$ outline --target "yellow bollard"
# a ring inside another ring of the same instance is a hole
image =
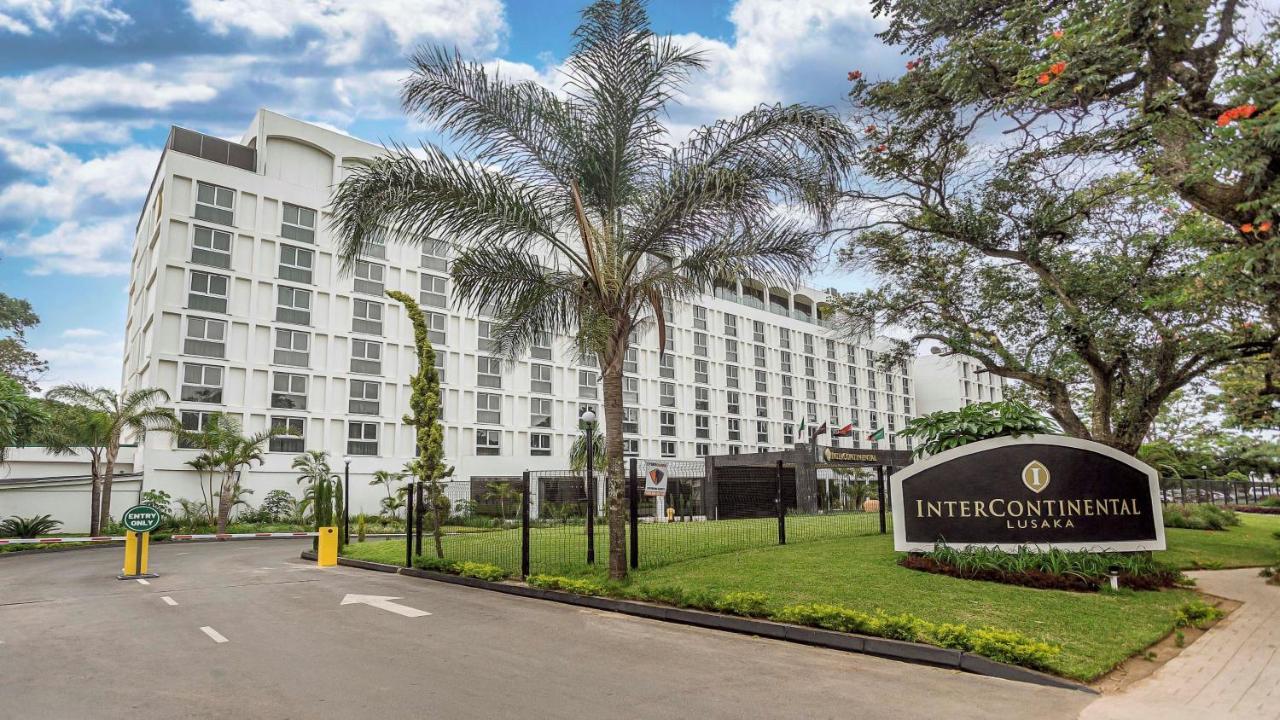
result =
[[[319,567],[332,567],[337,565],[338,545],[337,526],[319,527],[317,562]]]
[[[127,531],[126,536],[125,555],[122,576],[126,578],[148,577],[147,569],[149,546],[149,532],[140,533]]]

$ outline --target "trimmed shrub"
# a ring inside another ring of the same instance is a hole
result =
[[[526,580],[527,584],[537,587],[585,595],[607,595],[607,588],[594,580],[545,575],[531,575]]]
[[[1180,628],[1193,626],[1199,628],[1203,628],[1208,624],[1222,618],[1226,614],[1218,608],[1207,604],[1199,600],[1195,600],[1185,604],[1178,609],[1175,620],[1175,626]]]
[[[981,580],[1036,588],[1091,592],[1109,585],[1109,571],[1117,567],[1120,586],[1134,590],[1151,590],[1183,584],[1187,581],[1179,571],[1144,555],[1129,553],[1097,553],[1051,549],[1042,552],[1025,546],[1012,553],[984,547],[967,547],[959,550],[939,543],[931,552],[906,555],[899,562],[903,567],[965,579]]]
[[[731,592],[725,594],[718,599],[715,609],[723,613],[752,617],[762,617],[768,615],[768,595],[758,592]]]
[[[499,581],[505,579],[508,575],[507,571],[496,565],[478,562],[465,561],[457,564],[456,569],[457,574],[493,582]]]
[[[1163,513],[1165,527],[1171,528],[1222,531],[1232,526],[1238,526],[1241,521],[1233,510],[1208,504],[1195,504],[1191,505],[1165,505]]]

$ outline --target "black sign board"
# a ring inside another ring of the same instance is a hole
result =
[[[983,546],[1012,550],[1022,546],[1118,551],[1164,550],[1165,544],[1157,472],[1135,458],[1102,444],[1061,436],[1035,435],[986,440],[949,450],[914,464],[891,477],[895,548],[900,551],[931,550],[938,541],[954,547]]]

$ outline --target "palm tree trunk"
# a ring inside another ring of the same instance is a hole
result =
[[[220,487],[217,512],[216,532],[220,534],[226,532],[231,506],[232,498],[234,487],[232,481],[232,474],[228,473],[223,479]]]
[[[628,572],[626,553],[626,531],[627,509],[623,467],[623,454],[622,419],[623,410],[622,389],[622,370],[628,339],[629,328],[622,322],[610,339],[602,365],[604,400],[605,440],[607,462],[606,477],[607,512],[609,547],[609,578],[617,580],[625,578]]]
[[[91,496],[90,523],[89,532],[91,536],[100,535],[100,515],[101,493],[102,486],[100,473],[101,469],[99,457],[95,450],[90,450],[91,460]]]
[[[111,520],[110,510],[112,486],[114,475],[114,467],[118,454],[119,445],[112,442],[106,449],[106,455],[105,471],[102,484],[102,489],[99,520],[99,528],[106,528],[110,526]]]

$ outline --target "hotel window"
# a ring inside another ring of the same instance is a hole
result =
[[[783,424],[783,445],[790,446],[794,444],[794,426],[790,424]]]
[[[635,457],[639,455],[640,442],[638,438],[624,438],[623,442],[624,446],[624,457]]]
[[[300,331],[287,331],[287,329],[276,328],[275,335],[275,350],[271,359],[277,365],[296,365],[299,369],[311,364],[311,334]]]
[[[826,351],[826,355],[828,359],[833,360],[836,358],[836,344],[834,340],[830,339],[825,339]]]
[[[839,402],[838,397],[838,386],[834,384],[830,384],[828,387],[828,401],[833,404],[837,404]]]
[[[284,202],[281,232],[281,236],[288,239],[311,243],[315,243],[315,228],[316,214],[315,210],[294,205]]]
[[[476,393],[476,422],[487,424],[501,424],[501,406],[502,396],[497,394],[487,393]]]
[[[366,257],[371,257],[381,259],[386,259],[386,229],[380,229],[365,236],[364,241],[360,248],[359,255]]]
[[[697,443],[695,446],[695,453],[697,457],[704,457],[710,454],[710,443]]]
[[[579,397],[594,399],[598,398],[598,376],[596,372],[585,370],[579,370],[578,376],[579,384]]]
[[[794,420],[794,401],[790,399],[783,399],[783,420]]]
[[[446,331],[447,323],[447,316],[443,314],[430,312],[426,314],[429,325],[428,338],[433,345],[443,345],[447,344],[447,335]]]
[[[480,320],[477,326],[477,349],[483,352],[494,352],[496,343],[493,337],[493,324],[489,321]]]
[[[854,345],[846,346],[847,363],[851,366],[856,365],[856,349]]]
[[[475,453],[479,456],[496,456],[500,454],[501,448],[501,431],[489,429],[476,429],[476,440]]]
[[[446,354],[441,351],[437,350],[433,352],[433,363],[438,375],[439,382],[443,384],[448,382],[446,374]]]
[[[368,456],[374,456],[378,454],[378,424],[369,422],[348,422],[348,431],[347,453],[351,455]]]
[[[676,442],[672,441],[661,441],[660,446],[660,453],[663,458],[674,458],[676,455]]]
[[[311,314],[311,291],[285,286],[277,286],[277,304],[275,318],[277,322],[306,325],[310,324]]]
[[[180,422],[182,429],[190,433],[195,433],[204,432],[208,427],[214,413],[207,411],[190,411],[184,410],[180,412]],[[194,442],[183,437],[179,437],[178,442],[178,447],[188,449],[195,448]]]
[[[422,305],[431,307],[444,308],[448,307],[447,292],[447,278],[425,274],[421,274],[420,279],[420,287],[421,291],[420,298]]]
[[[809,425],[815,424],[817,419],[816,410],[816,403],[806,403],[806,407],[807,411],[806,415]]]
[[[188,317],[183,350],[184,354],[208,357],[221,358],[225,357],[226,328],[226,322],[221,320],[193,317]]]
[[[286,245],[280,245],[280,262],[278,270],[278,277],[283,280],[309,284],[313,283],[314,255],[313,250]]]
[[[709,383],[709,362],[706,360],[700,360],[694,359],[694,382],[705,384]]]
[[[753,340],[757,343],[765,343],[765,324],[760,321],[753,321]]]
[[[548,360],[552,360],[551,336],[546,333],[538,333],[535,337],[530,352],[531,357],[535,359]]]
[[[827,380],[832,383],[838,382],[837,364],[833,361],[829,361],[826,363],[827,367]]]
[[[385,291],[385,266],[365,261],[357,260],[354,265],[354,281],[353,288],[355,292],[374,295],[381,297]]]
[[[670,382],[660,382],[660,405],[667,407],[675,407],[676,403],[676,397],[675,384]]]
[[[727,398],[727,413],[736,415],[740,413],[740,393],[733,391],[728,391],[726,396]]]
[[[552,367],[548,365],[530,364],[530,391],[536,393],[543,393],[548,394],[552,393]]]
[[[870,349],[865,349],[865,364],[869,367],[874,366],[874,352]]]
[[[534,433],[530,435],[530,456],[551,456],[551,444],[552,440],[551,435],[547,434]]]
[[[624,376],[622,379],[622,397],[624,403],[633,404],[639,404],[639,378]]]
[[[695,437],[701,439],[710,439],[710,420],[709,416],[703,415],[697,415],[695,418]]]
[[[894,396],[886,394],[886,409],[892,413],[895,409]]]
[[[739,368],[732,365],[730,365],[725,367],[726,377],[726,386],[732,388],[739,388]]]
[[[675,379],[675,357],[670,354],[664,354],[660,360],[660,377]]]
[[[868,395],[869,404],[869,408],[874,409],[878,409],[877,400],[877,393],[873,392],[869,392]]]
[[[730,418],[728,421],[728,440],[731,442],[735,442],[740,441],[741,437],[740,426],[740,420],[735,418]]]
[[[756,421],[757,435],[757,442],[761,444],[767,444],[769,441],[769,424],[765,421]]]
[[[910,395],[910,380],[904,376],[901,380],[902,393],[905,395]],[[1002,383],[1004,378],[1001,378]]]
[[[816,400],[817,395],[816,390],[816,381],[809,379],[805,379],[806,399],[811,400]]]
[[[788,351],[780,351],[781,365],[781,372],[785,374],[789,374],[793,372],[792,365],[792,354]]]
[[[805,333],[803,335],[803,344],[804,352],[810,355],[814,355],[814,338],[811,334]]]
[[[810,356],[804,356],[805,370],[805,375],[809,377],[816,377],[816,362],[814,358]]]
[[[784,396],[790,397],[794,396],[793,385],[793,378],[789,375],[781,375],[781,394]]]
[[[625,350],[623,368],[624,373],[638,373],[638,349],[634,347],[630,347]]]
[[[768,417],[767,401],[767,397],[763,395],[755,395],[756,409],[756,417]]]
[[[378,342],[352,338],[350,371],[355,373],[368,374],[382,374],[382,344]]]
[[[349,413],[355,414],[376,415],[380,414],[380,396],[381,384],[377,382],[358,380],[349,380]]]
[[[449,246],[445,243],[440,241],[434,241],[425,245],[421,253],[420,264],[422,268],[444,273],[448,271]]]
[[[477,357],[477,384],[479,387],[494,388],[502,388],[502,377],[501,379],[502,365],[500,358],[484,357]]]
[[[784,349],[791,349],[791,333],[789,329],[785,328],[778,328],[779,336],[779,346]]]
[[[759,368],[763,368],[767,366],[766,357],[766,348],[762,345],[756,345],[754,348],[754,365]]]
[[[662,411],[660,414],[660,435],[665,436],[676,436],[676,413],[668,411]]]
[[[700,306],[693,306],[693,328],[700,330],[708,330],[707,319],[707,308]]]
[[[353,310],[352,331],[364,334],[381,335],[383,331],[383,304],[359,298],[353,298]]]
[[[288,409],[305,410],[307,406],[307,375],[276,372],[272,374],[273,385],[270,400],[270,407],[278,409]]]
[[[724,314],[724,335],[737,338],[737,317],[729,314]]]
[[[695,410],[702,411],[710,411],[709,392],[709,388],[703,387],[695,387]]]
[[[639,409],[634,407],[624,407],[622,417],[622,428],[624,433],[629,434],[639,434]]]
[[[229,226],[234,226],[234,206],[235,190],[203,182],[198,182],[194,216],[197,219]]]
[[[868,368],[866,372],[867,376],[867,387],[875,389],[877,385],[875,373],[873,369]]]
[[[708,356],[708,339],[706,333],[696,332],[694,334],[694,355],[704,357]]]
[[[530,426],[536,428],[552,428],[552,414],[553,400],[546,398],[531,398],[530,403]]]
[[[190,276],[188,307],[195,310],[223,313],[227,312],[229,280],[228,276],[207,273],[198,271],[191,271]]]
[[[304,436],[305,418],[282,417],[272,416],[270,420],[270,427],[275,433],[269,440],[269,452],[292,453],[296,454],[304,452]]]
[[[910,398],[903,397],[903,413],[909,416],[911,413],[911,402]]]
[[[724,339],[725,351],[725,358],[726,362],[735,363],[739,362],[738,344],[736,340],[728,339]]]
[[[884,376],[885,382],[885,390],[888,392],[893,392],[894,386],[894,379],[892,375],[886,372]]]
[[[767,392],[767,372],[763,370],[755,370],[755,388],[756,392]]]
[[[228,232],[195,225],[193,233],[193,244],[191,260],[194,263],[227,269],[231,268],[231,253],[232,235]]]
[[[740,446],[732,445],[728,446],[728,455],[736,455],[740,454],[741,450]]]
[[[205,403],[222,403],[223,368],[218,366],[183,363],[183,381],[180,391],[180,399],[183,401]]]

